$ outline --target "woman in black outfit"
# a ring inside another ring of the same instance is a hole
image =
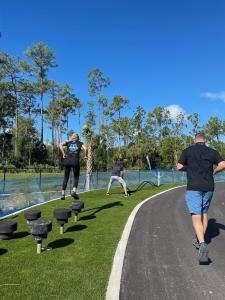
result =
[[[71,169],[73,169],[73,175],[74,179],[73,184],[73,190],[71,194],[75,199],[79,199],[79,197],[76,193],[77,188],[79,179],[80,171],[80,160],[79,162],[80,155],[80,151],[83,149],[85,152],[85,159],[86,157],[86,149],[85,145],[81,142],[79,140],[79,136],[76,134],[72,134],[71,139],[60,144],[59,146],[64,158],[64,178],[62,186],[62,191],[61,200],[65,200],[65,192],[69,178]],[[68,148],[67,149],[67,151],[65,155],[64,147]]]

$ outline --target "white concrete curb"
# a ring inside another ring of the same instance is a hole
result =
[[[111,272],[110,276],[106,293],[106,297],[105,300],[119,300],[121,279],[123,264],[127,243],[129,237],[133,222],[137,213],[141,206],[151,199],[174,189],[183,187],[185,186],[179,186],[177,187],[171,188],[162,192],[156,194],[144,200],[135,207],[129,217],[124,229],[120,240],[117,247],[113,261],[112,269]]]

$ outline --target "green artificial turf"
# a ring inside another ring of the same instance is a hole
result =
[[[130,198],[125,198],[122,193],[121,189],[113,189],[111,196],[106,196],[104,190],[93,191],[88,193],[80,194],[80,198],[84,201],[85,205],[84,211],[80,215],[80,222],[74,223],[73,216],[65,226],[65,234],[59,235],[59,226],[53,216],[53,212],[55,208],[68,208],[72,200],[70,196],[63,201],[59,200],[44,204],[37,208],[42,210],[42,215],[41,219],[48,219],[53,221],[53,230],[49,234],[47,239],[43,241],[43,244],[52,247],[52,251],[36,254],[36,243],[27,232],[27,225],[23,213],[10,218],[18,222],[18,229],[12,240],[0,240],[0,298],[10,300],[17,299],[35,299],[90,300],[94,299],[99,300],[104,299],[112,264],[113,257],[119,240],[129,215],[137,204],[146,198],[154,194],[174,186],[170,184],[157,187],[146,186],[143,190],[132,194]]]

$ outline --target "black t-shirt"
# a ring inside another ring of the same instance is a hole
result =
[[[67,148],[67,157],[70,158],[79,158],[81,149],[83,144],[83,143],[79,141],[73,142],[75,141],[69,141],[65,143],[65,145]]]
[[[121,174],[122,169],[123,171],[123,167],[122,163],[117,163],[113,166],[112,175],[113,176],[119,176],[120,178]]]
[[[214,189],[213,166],[214,164],[218,165],[219,162],[223,161],[223,159],[217,151],[207,146],[203,143],[196,143],[195,145],[191,146],[184,150],[178,162],[182,164],[186,167],[187,173],[187,190],[202,191],[213,191]]]

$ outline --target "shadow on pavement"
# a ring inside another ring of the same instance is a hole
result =
[[[207,243],[210,244],[212,239],[219,235],[220,234],[220,230],[225,230],[225,225],[223,224],[218,223],[217,224],[216,219],[212,218],[213,219],[209,219],[208,224],[208,226],[205,237]]]

